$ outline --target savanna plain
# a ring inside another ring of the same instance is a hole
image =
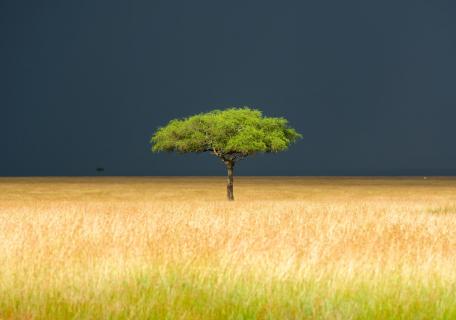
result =
[[[148,178],[96,177],[92,178],[0,178],[0,319],[456,319],[456,178],[410,178],[240,177],[235,179],[235,202],[225,201],[225,177],[160,177]]]

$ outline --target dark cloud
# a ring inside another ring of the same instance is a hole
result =
[[[209,155],[152,155],[148,143],[152,131],[172,118],[223,107],[248,105],[262,109],[266,114],[286,116],[305,138],[284,154],[258,156],[239,164],[237,173],[251,175],[299,175],[456,174],[456,125],[456,6],[454,1],[338,1],[143,1],[0,1],[0,148],[0,175],[94,175],[96,166],[104,166],[106,175],[224,175],[223,165]]]

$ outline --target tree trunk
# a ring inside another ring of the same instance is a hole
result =
[[[234,162],[232,161],[228,161],[224,162],[226,163],[228,173],[227,178],[227,198],[229,201],[233,201],[234,200],[233,187],[233,174]]]

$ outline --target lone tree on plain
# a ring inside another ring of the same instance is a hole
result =
[[[193,153],[210,152],[222,160],[226,166],[228,171],[227,194],[228,200],[234,200],[233,187],[233,172],[234,166],[237,161],[258,153],[266,153],[285,151],[290,144],[302,137],[296,130],[288,126],[288,122],[285,118],[269,117],[263,116],[261,111],[245,107],[243,108],[231,108],[223,110],[214,110],[206,113],[202,113],[182,119],[171,120],[166,126],[158,128],[151,138],[152,152],[164,152]]]

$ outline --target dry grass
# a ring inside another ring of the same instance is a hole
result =
[[[86,318],[152,319],[173,318],[198,319],[245,318],[310,319],[456,319],[456,178],[419,178],[240,178],[235,180],[235,203],[224,201],[225,178],[4,178],[0,181],[0,318],[41,319]]]

